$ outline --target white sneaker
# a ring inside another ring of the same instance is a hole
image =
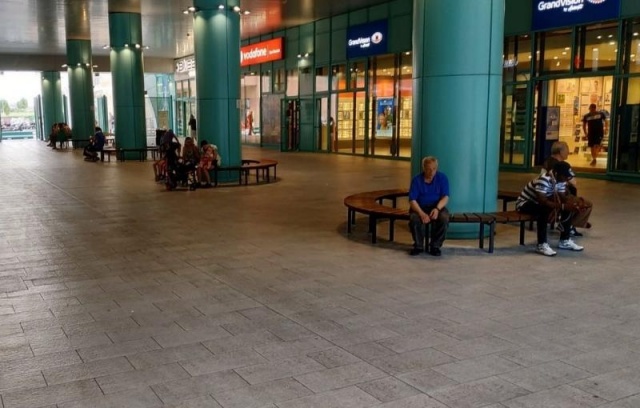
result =
[[[547,256],[555,256],[557,252],[553,250],[548,244],[548,243],[537,244],[536,251],[538,253]]]
[[[558,248],[561,249],[577,251],[581,251],[585,248],[584,247],[577,244],[570,238],[568,239],[559,241]]]

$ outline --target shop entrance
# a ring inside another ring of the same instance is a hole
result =
[[[281,151],[292,151],[299,150],[300,134],[300,102],[296,99],[282,99],[282,124],[283,122],[281,141]]]
[[[360,154],[364,155],[367,150],[367,142],[366,138],[367,130],[367,111],[366,107],[367,101],[365,92],[345,92],[338,95],[337,117],[336,124],[337,130],[336,147],[336,151],[342,153]]]
[[[609,146],[611,101],[612,101],[613,76],[594,76],[596,77],[568,78],[539,82],[535,92],[537,110],[534,122],[534,163],[539,166],[549,154],[551,144],[557,140],[566,142],[569,147],[569,157],[567,161],[575,168],[586,170],[593,170],[604,173],[607,167]],[[592,157],[592,152],[588,144],[587,138],[583,130],[583,118],[588,113],[590,104],[595,104],[598,112],[602,112],[607,117],[604,135],[598,157]]]
[[[191,114],[196,115],[196,109],[195,111],[196,103],[195,98],[182,98],[176,101],[176,129],[173,130],[175,134],[180,137],[184,137],[189,136],[190,133],[188,123]]]

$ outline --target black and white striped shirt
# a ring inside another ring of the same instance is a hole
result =
[[[554,193],[565,193],[566,189],[566,182],[557,182],[552,176],[546,175],[541,175],[537,178],[531,181],[525,186],[516,202],[516,209],[520,208],[527,202],[532,202],[539,205],[537,193],[541,193],[545,196],[549,198],[553,197]]]

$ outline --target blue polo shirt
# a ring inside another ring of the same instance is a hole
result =
[[[449,184],[448,179],[445,174],[437,171],[431,183],[427,183],[424,178],[424,173],[420,173],[413,178],[410,186],[409,195],[409,201],[415,200],[421,207],[428,206],[435,206],[442,197],[449,196]]]

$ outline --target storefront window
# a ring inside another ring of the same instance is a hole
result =
[[[614,157],[615,169],[619,171],[632,172],[640,172],[640,140],[638,136],[640,132],[640,77],[632,77],[624,79],[621,94],[621,105],[618,112],[619,123],[618,124],[619,129]]]
[[[523,35],[505,39],[503,61],[503,73],[504,81],[508,82],[520,80],[526,80],[529,78],[532,59],[531,40],[529,35]]]
[[[397,150],[397,145],[394,135],[394,123],[396,119],[395,76],[396,71],[395,64],[396,59],[394,55],[386,55],[373,58],[370,72],[371,80],[374,86],[370,95],[370,103],[372,127],[371,138],[373,143],[371,145],[371,154],[378,155],[392,156],[396,154]]]
[[[329,90],[329,71],[328,67],[321,67],[316,69],[315,81],[316,87],[316,92],[325,92]]]
[[[332,68],[331,89],[335,91],[338,90],[346,90],[346,65],[341,64],[339,65],[334,65]]]
[[[412,110],[413,106],[412,95],[413,88],[412,73],[412,52],[406,52],[401,55],[401,63],[399,69],[399,100],[397,120],[397,124],[398,130],[397,134],[398,138],[398,156],[402,157],[411,158],[412,121]]]
[[[500,163],[505,164],[520,165],[524,164],[527,114],[527,84],[519,85],[505,85],[503,93],[503,112],[501,130],[501,152]]]
[[[273,92],[277,93],[286,91],[285,90],[286,80],[284,68],[278,68],[280,69],[275,69],[273,77]]]
[[[575,66],[576,70],[596,71],[609,70],[613,70],[616,65],[618,49],[617,34],[617,24],[612,23],[610,24],[599,24],[595,26],[584,27],[578,28],[578,35],[579,45],[578,52],[575,58]]]
[[[630,73],[640,73],[640,22],[636,21],[632,22],[629,22],[627,27],[626,36],[628,47],[627,55],[625,59],[625,63],[626,71]]]
[[[240,113],[241,115],[240,120],[241,128],[242,142],[255,144],[260,143],[260,97],[261,93],[260,86],[261,83],[260,78],[254,71],[243,76],[241,80],[241,97],[244,102]]]
[[[351,63],[350,68],[350,89],[361,89],[365,87],[365,68],[366,64],[362,62],[354,62],[356,63]]]
[[[189,95],[187,96],[195,98],[196,96],[196,80],[194,79],[190,79],[189,82]]]
[[[261,75],[261,91],[264,93],[271,93],[271,72],[269,71],[263,71]]]
[[[543,33],[539,36],[540,40],[537,53],[539,61],[539,65],[541,73],[547,73],[568,72],[571,70],[572,42],[572,29]]]
[[[286,95],[292,97],[297,97],[299,93],[299,84],[298,69],[287,70],[287,84]]]

